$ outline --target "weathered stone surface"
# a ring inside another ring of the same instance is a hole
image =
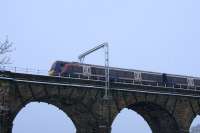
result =
[[[154,94],[146,92],[125,91],[119,90],[112,90],[112,98],[109,100],[103,100],[104,92],[104,88],[97,82],[92,81],[91,86],[89,81],[75,81],[60,79],[45,77],[36,78],[36,76],[20,76],[20,78],[26,78],[27,81],[22,81],[6,79],[0,79],[0,105],[1,109],[0,122],[0,133],[12,133],[12,122],[20,110],[27,104],[33,101],[45,102],[56,106],[64,112],[71,118],[77,129],[77,133],[111,133],[111,126],[114,119],[123,108],[129,108],[141,115],[147,122],[151,128],[153,133],[189,133],[189,128],[194,118],[200,111],[200,100],[197,98],[159,94]],[[90,87],[96,84],[98,87]],[[39,80],[41,82],[31,82]]]

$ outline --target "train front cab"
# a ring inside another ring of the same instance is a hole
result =
[[[66,63],[61,61],[57,61],[55,62],[54,62],[48,73],[50,76],[61,76],[63,71],[64,66],[65,66],[69,63]]]

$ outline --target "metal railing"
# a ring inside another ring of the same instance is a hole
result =
[[[192,87],[187,84],[178,84],[176,83],[169,86],[167,84],[163,84],[160,82],[155,81],[151,80],[145,80],[143,79],[139,81],[134,79],[135,78],[126,78],[120,77],[122,78],[118,78],[113,81],[112,82],[112,83],[116,83],[134,85],[142,85],[147,86],[160,87],[176,89],[186,90],[195,91],[200,91],[200,86],[194,86]],[[39,75],[49,76],[48,74],[48,70],[42,69],[43,70],[39,69],[27,68],[22,67],[4,66],[0,66],[0,71],[10,71],[16,73],[30,74]],[[82,73],[73,73],[75,74],[70,74],[63,77],[61,76],[53,76],[51,77],[68,78],[73,78],[86,80],[99,81],[105,82],[105,75],[87,75],[87,76]]]
[[[28,74],[43,75],[48,75],[48,70],[43,69],[39,69],[27,68],[21,67],[7,66],[0,66],[0,71],[8,71],[16,73],[24,73]]]
[[[122,77],[115,79],[112,81],[112,79],[110,79],[111,81],[111,83],[123,84],[130,85],[136,85],[147,86],[163,88],[168,88],[182,90],[196,91],[200,91],[200,86],[188,86],[188,84],[173,83],[169,83],[163,84],[163,82],[159,82],[152,80],[143,80],[145,79],[139,80],[140,81],[133,79],[135,78],[125,78]],[[89,75],[85,75],[82,73],[73,73],[75,74],[70,74],[63,76],[54,76],[52,77],[66,78],[70,78],[86,80],[94,81],[98,81],[105,82],[105,75],[92,75],[94,74]]]

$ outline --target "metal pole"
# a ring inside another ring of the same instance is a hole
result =
[[[109,47],[108,43],[105,43],[104,47],[105,45],[105,80],[106,78],[105,83],[105,88],[106,86],[105,91],[104,99],[108,99],[110,97],[109,90],[110,88],[109,83],[110,85],[109,80]]]

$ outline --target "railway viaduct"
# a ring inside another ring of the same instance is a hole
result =
[[[12,124],[14,119],[20,110],[29,103],[35,101],[48,103],[56,106],[68,115],[75,125],[78,133],[111,133],[111,125],[117,115],[124,107],[135,111],[143,117],[147,122],[152,130],[153,133],[189,133],[190,126],[193,120],[200,112],[200,91],[197,89],[187,89],[170,87],[155,85],[155,86],[132,82],[133,83],[114,82],[110,84],[112,97],[109,101],[102,98],[104,95],[104,82],[99,80],[66,77],[66,78],[26,74],[14,73],[6,71],[0,71],[0,115],[0,133],[12,133]]]

